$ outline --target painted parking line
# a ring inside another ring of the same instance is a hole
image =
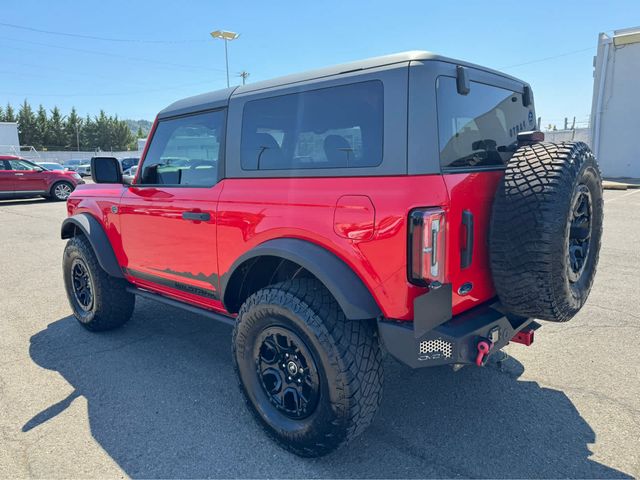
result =
[[[635,194],[640,193],[640,188],[639,190],[635,190],[613,198],[611,198],[604,200],[604,203],[608,203],[619,199],[621,198],[630,196]]]

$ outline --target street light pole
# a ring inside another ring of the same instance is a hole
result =
[[[228,48],[227,43],[228,45],[228,40],[224,38],[225,54],[226,74],[227,88],[229,88],[230,87],[229,74],[228,53]]]
[[[217,30],[210,33],[212,37],[224,40],[225,50],[226,77],[227,81],[227,87],[230,87],[229,75],[228,52],[228,48],[227,43],[238,38],[240,34],[233,32],[221,30]]]

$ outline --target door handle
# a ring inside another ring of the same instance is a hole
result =
[[[467,268],[471,265],[473,258],[474,229],[474,219],[473,215],[470,211],[466,210],[462,212],[462,224],[466,230],[465,246],[461,251],[461,262],[460,266],[462,269]]]
[[[25,174],[21,173],[15,173],[15,176],[22,176]]]
[[[205,212],[183,212],[181,217],[185,220],[192,221],[209,221],[211,217],[209,213]]]

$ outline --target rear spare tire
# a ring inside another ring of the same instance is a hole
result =
[[[496,291],[505,308],[512,314],[559,322],[570,320],[585,303],[592,285],[597,265],[602,233],[603,209],[602,183],[600,173],[594,156],[586,144],[579,142],[564,143],[539,143],[520,147],[509,162],[494,201],[490,230],[490,263]]]

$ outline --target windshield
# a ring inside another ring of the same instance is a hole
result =
[[[64,170],[64,168],[62,165],[55,163],[39,163],[38,165],[43,168],[50,171],[57,170]]]
[[[121,160],[123,170],[127,170],[133,166],[138,164],[139,160],[138,158],[125,158]]]

